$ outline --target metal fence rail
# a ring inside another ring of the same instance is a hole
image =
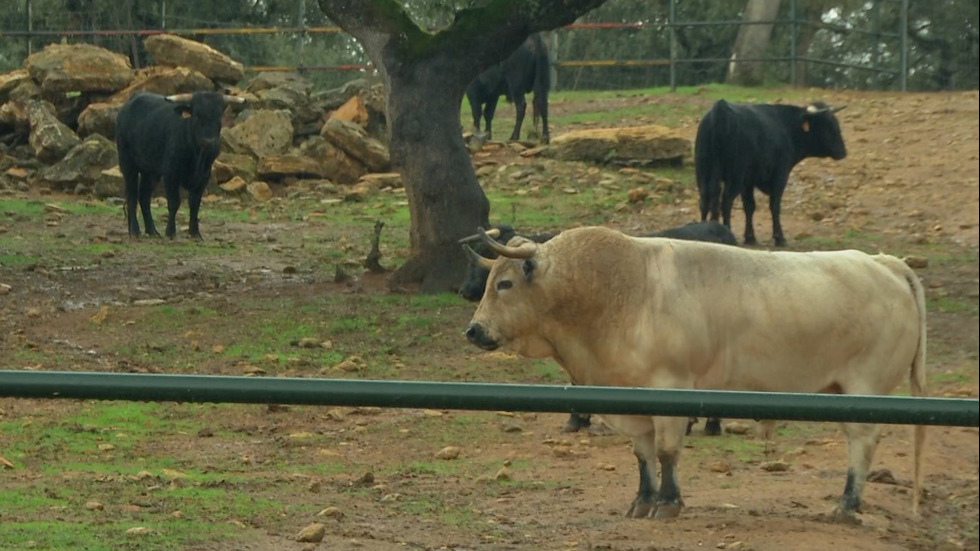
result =
[[[147,401],[262,403],[317,405],[524,411],[720,417],[731,418],[862,422],[977,427],[980,422],[980,407],[977,399],[967,399],[717,391],[612,387],[389,381],[293,378],[265,378],[222,376],[102,373],[85,372],[0,371],[0,397],[89,399]]]

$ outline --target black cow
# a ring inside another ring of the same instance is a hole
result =
[[[515,127],[509,140],[519,140],[521,128],[526,110],[525,94],[533,91],[532,110],[535,129],[538,117],[542,120],[541,142],[547,143],[551,140],[548,125],[548,94],[550,87],[548,51],[540,34],[536,33],[528,37],[523,44],[502,62],[487,69],[475,78],[467,88],[466,93],[471,109],[476,132],[480,131],[481,115],[485,120],[485,128],[488,140],[492,138],[492,121],[499,97],[503,95],[515,104],[516,112]]]
[[[201,198],[210,178],[212,163],[219,154],[221,121],[226,102],[242,103],[245,99],[226,96],[214,91],[199,91],[192,94],[165,96],[149,93],[141,93],[133,96],[121,107],[116,123],[116,139],[120,169],[124,178],[129,235],[137,237],[140,233],[136,210],[137,200],[141,209],[146,235],[159,236],[151,215],[151,198],[156,181],[163,178],[169,213],[166,235],[172,239],[176,234],[175,217],[181,203],[180,188],[187,189],[190,212],[189,234],[193,237],[200,238],[198,215]]]
[[[643,234],[642,237],[661,237],[736,245],[736,239],[728,227],[714,221],[694,222],[678,227]],[[464,298],[473,302],[479,302],[483,296],[490,270],[476,262],[471,262],[464,280],[460,287],[459,294]],[[563,432],[576,432],[591,425],[591,413],[571,413],[563,428]],[[470,243],[473,251],[485,258],[496,258],[497,254],[481,240],[477,241],[467,238],[462,241]],[[516,231],[509,225],[496,226],[493,235],[498,242],[506,244],[509,240],[517,235]],[[720,418],[707,418],[704,431],[709,435],[717,435],[721,433]],[[541,244],[549,240],[556,234],[543,233],[523,236]],[[688,426],[687,433],[691,431],[692,420]]]
[[[731,209],[736,196],[741,196],[745,217],[745,244],[756,244],[752,220],[755,208],[754,187],[768,195],[773,224],[773,236],[776,247],[787,245],[779,219],[781,200],[790,172],[797,163],[808,157],[830,157],[838,161],[847,155],[838,121],[833,114],[844,107],[831,108],[822,102],[816,102],[805,108],[786,105],[734,105],[720,99],[704,116],[699,125],[695,147],[695,165],[700,194],[701,220],[718,220],[720,214],[725,226],[730,227]]]

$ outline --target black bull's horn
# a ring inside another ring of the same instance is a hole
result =
[[[481,235],[478,233],[463,238],[458,241],[460,244],[464,244],[473,242],[478,241],[482,239]],[[501,232],[499,228],[492,228],[486,232],[487,235],[494,238],[499,237]]]
[[[831,107],[824,105],[819,106],[815,104],[810,104],[806,109],[807,113],[812,114],[816,114],[826,112],[835,113],[840,111],[846,108],[846,105],[842,106],[835,107]]]
[[[166,100],[175,103],[183,103],[190,102],[193,96],[193,93],[183,93],[181,94],[177,94],[166,96]],[[245,98],[225,94],[222,96],[225,102],[231,104],[241,104],[245,102]]]

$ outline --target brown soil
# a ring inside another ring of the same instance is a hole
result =
[[[255,489],[298,506],[339,507],[340,517],[316,517],[304,512],[271,519],[250,519],[243,527],[245,543],[207,542],[193,549],[302,550],[292,536],[314,519],[327,524],[327,536],[317,549],[348,550],[444,549],[473,550],[535,549],[682,550],[696,549],[819,550],[978,549],[978,428],[933,428],[926,457],[926,489],[921,519],[910,513],[911,443],[907,427],[886,427],[874,466],[893,472],[898,484],[868,483],[860,524],[833,523],[827,516],[844,484],[846,446],[835,425],[786,423],[766,453],[751,445],[753,436],[691,437],[680,470],[687,508],[677,520],[629,520],[622,515],[635,491],[636,467],[627,440],[619,436],[559,433],[564,415],[342,409],[333,416],[325,408],[242,406],[203,412],[210,427],[240,432],[239,442],[174,434],[142,452],[172,456],[199,469],[228,469],[229,457],[242,459],[239,469],[277,486]],[[930,266],[920,271],[932,301],[953,301],[967,308],[933,308],[929,321],[932,394],[976,398],[978,394],[978,93],[912,94],[819,91],[824,100],[849,106],[840,117],[850,153],[846,161],[807,160],[794,171],[783,203],[784,227],[792,247],[832,248],[835,243],[931,256]],[[387,294],[385,277],[365,274],[354,284],[334,284],[332,274],[303,269],[294,277],[287,268],[310,259],[305,234],[313,222],[275,221],[201,225],[206,239],[250,252],[200,260],[161,257],[157,245],[140,241],[97,264],[75,268],[70,252],[28,268],[0,266],[0,281],[13,287],[0,301],[0,362],[3,368],[166,371],[167,367],[110,352],[129,340],[187,350],[198,373],[242,374],[242,363],[189,351],[189,338],[201,349],[249,335],[235,335],[228,322],[269,314],[249,307],[251,299],[291,301],[336,294],[335,308],[318,314],[326,320],[357,310],[359,297]],[[337,340],[337,346],[384,346],[369,361],[399,363],[386,378],[489,380],[526,381],[532,362],[469,348],[459,335],[473,308],[462,303],[444,311],[422,341],[411,335],[348,336]],[[213,330],[205,323],[184,335],[153,335],[139,327],[150,322],[147,308],[110,306],[111,322],[96,330],[92,320],[102,304],[160,297],[172,304],[194,302],[217,312]],[[0,241],[60,234],[83,243],[125,241],[122,218],[67,217],[56,227],[7,215]],[[626,231],[679,224],[696,218],[697,195],[688,191],[672,202],[625,210],[611,217],[610,224]],[[84,403],[1,399],[0,418],[70,415]],[[414,462],[442,464],[432,456],[445,445],[459,445],[471,469],[399,471],[392,466]],[[73,475],[43,474],[39,464],[29,464],[0,474],[0,487],[31,480],[60,485]],[[22,365],[11,358],[28,347],[59,349],[65,362],[57,365]],[[305,465],[335,460],[344,467],[334,474],[277,472],[272,464]],[[691,97],[597,99],[587,110],[621,107],[637,101],[682,102]],[[432,423],[470,423],[478,421],[446,443]],[[755,228],[761,242],[770,242],[769,221],[761,200]],[[515,484],[489,482],[474,474],[493,475],[508,462]],[[290,445],[290,434],[316,433],[326,445]],[[765,472],[759,464],[779,458],[791,463],[788,472]],[[278,369],[277,375],[319,376],[298,363]],[[501,147],[495,160],[506,163],[535,163]],[[361,491],[352,491],[366,471],[384,473]],[[697,120],[683,122],[682,132],[693,139]],[[351,237],[339,228],[326,236],[339,242]],[[558,104],[551,108],[555,117],[578,107]],[[438,501],[421,511],[406,504]],[[714,472],[718,461],[728,462],[729,472]],[[182,240],[169,245],[188,248],[196,245]]]

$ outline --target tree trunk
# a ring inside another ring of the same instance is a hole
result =
[[[796,56],[799,58],[808,56],[810,47],[815,37],[822,12],[816,9],[805,9],[803,12],[803,18],[807,24],[799,27],[799,33],[796,46]],[[796,79],[795,86],[800,87],[807,87],[809,63],[805,61],[801,61],[797,63]]]
[[[397,0],[318,0],[322,12],[358,40],[384,80],[386,96],[386,115],[392,166],[401,173],[409,201],[411,257],[391,277],[394,284],[419,284],[421,292],[436,292],[454,289],[462,280],[468,261],[457,240],[475,232],[477,227],[488,225],[489,203],[477,181],[469,154],[462,140],[459,109],[467,85],[484,69],[503,60],[533,32],[552,29],[569,23],[606,0],[539,0],[527,3],[510,0],[489,0],[485,5],[457,11],[452,25],[434,33],[420,29]]]
[[[727,79],[728,83],[743,85],[758,85],[763,83],[763,63],[753,61],[739,63],[740,59],[762,58],[768,49],[773,24],[742,24],[739,29],[734,46]],[[773,21],[778,14],[781,0],[748,0],[743,17],[743,22],[759,21]]]
[[[475,233],[478,226],[488,226],[489,203],[478,183],[469,154],[462,139],[459,107],[467,84],[461,81],[453,82],[446,78],[446,69],[441,56],[411,63],[395,64],[397,70],[388,72],[387,120],[389,125],[392,164],[399,168],[406,186],[411,216],[410,239],[413,255],[393,276],[393,283],[419,283],[421,292],[435,292],[450,289],[461,282],[468,262],[457,241],[460,237]]]

